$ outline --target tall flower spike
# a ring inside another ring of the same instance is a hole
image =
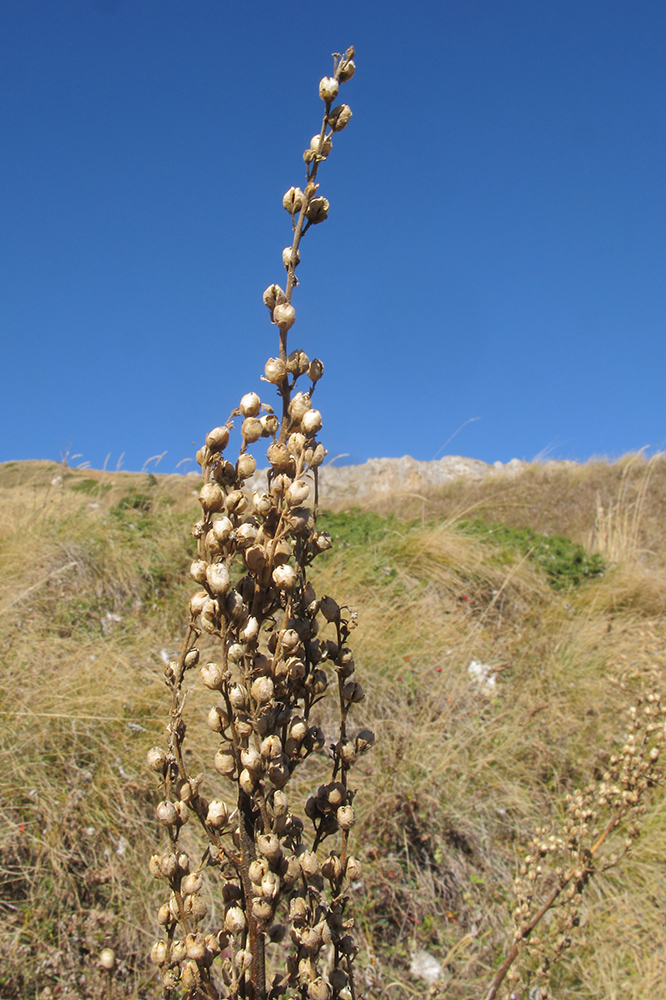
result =
[[[341,82],[353,76],[352,48],[335,59],[333,76],[323,78],[318,89],[326,108],[319,132],[311,140],[304,189],[292,185],[282,199],[292,221],[293,241],[281,254],[287,277],[286,289],[271,283],[262,295],[279,338],[277,354],[266,361],[262,381],[275,388],[281,414],[255,390],[245,393],[227,421],[210,431],[196,457],[202,469],[201,516],[192,529],[198,551],[189,571],[199,589],[189,601],[189,619],[180,655],[164,672],[172,696],[167,747],[150,749],[147,762],[160,787],[157,817],[168,839],[168,852],[150,858],[150,874],[168,883],[172,897],[160,907],[158,922],[166,934],[152,945],[151,957],[163,977],[165,999],[178,990],[210,1000],[268,1000],[264,949],[278,910],[289,914],[292,940],[278,979],[282,992],[315,1000],[356,1000],[348,884],[360,877],[360,865],[350,854],[350,834],[356,818],[348,772],[375,738],[365,729],[354,738],[348,731],[351,715],[364,696],[347,642],[356,619],[330,596],[318,599],[308,573],[313,560],[332,545],[329,534],[317,530],[319,468],[327,451],[319,440],[323,417],[311,400],[325,367],[300,348],[288,351],[287,339],[296,317],[292,300],[301,241],[309,227],[326,220],[330,204],[317,190],[316,176],[333,146],[327,130],[340,131],[352,115],[345,104],[330,112]],[[211,737],[209,765],[192,770],[184,749],[186,728],[183,686],[188,671],[187,684],[200,683],[210,698],[206,718]],[[333,757],[321,758],[320,772],[309,796],[299,803],[290,783],[298,767],[328,743]],[[324,697],[335,700],[339,714],[337,731],[325,735],[311,717],[312,707]],[[179,850],[180,830],[190,816],[198,824],[202,845],[198,866]],[[249,450],[267,437],[267,491],[251,490],[257,459]],[[204,887],[221,886],[221,898],[214,908],[205,903]],[[227,457],[232,433],[241,431],[236,462]]]

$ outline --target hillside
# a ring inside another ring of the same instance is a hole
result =
[[[398,463],[381,489],[363,489],[348,470],[346,487],[322,491],[322,523],[335,542],[315,568],[316,587],[359,613],[352,644],[367,694],[358,717],[377,734],[377,745],[358,770],[356,848],[365,872],[354,888],[362,988],[368,1000],[434,997],[449,1000],[480,1000],[512,935],[513,874],[539,828],[557,833],[567,814],[566,796],[601,779],[626,736],[629,708],[641,695],[666,689],[666,459],[630,456],[617,463],[555,464],[480,470],[442,482]],[[0,786],[0,944],[6,959],[0,969],[0,998],[157,998],[160,994],[146,955],[155,936],[160,890],[147,873],[147,858],[161,845],[155,817],[156,782],[144,763],[147,749],[161,739],[168,706],[162,675],[163,661],[179,644],[193,587],[187,573],[194,546],[188,530],[197,516],[197,478],[69,469],[47,461],[0,465],[0,600],[2,751]],[[663,878],[666,800],[660,787],[650,793],[641,836],[621,863],[590,882],[568,952],[555,967],[551,994],[561,1000],[641,1000],[666,994],[666,889]],[[190,746],[210,758],[214,740],[204,725],[206,695],[192,690]],[[103,947],[113,947],[119,962],[112,976],[98,967]],[[542,932],[543,947],[557,928],[553,919]],[[608,850],[621,851],[625,833]]]

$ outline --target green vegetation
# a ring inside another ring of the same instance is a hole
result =
[[[457,526],[462,531],[487,539],[500,549],[497,557],[504,563],[513,562],[517,554],[530,560],[543,571],[554,589],[563,589],[579,585],[587,580],[601,577],[605,569],[604,561],[600,554],[591,554],[580,544],[558,534],[550,536],[525,527],[515,527],[500,523],[488,523],[480,519],[460,521]]]

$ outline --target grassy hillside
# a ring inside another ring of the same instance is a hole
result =
[[[316,567],[316,588],[359,612],[353,650],[368,693],[361,717],[377,734],[377,747],[354,773],[359,786],[355,851],[364,863],[364,878],[354,887],[362,984],[368,998],[481,998],[512,933],[513,875],[539,827],[558,832],[565,815],[567,795],[600,779],[627,732],[629,706],[644,692],[666,689],[666,461],[633,457],[614,465],[532,468],[514,478],[495,476],[480,484],[461,481],[426,498],[400,498],[375,509],[329,512],[321,520],[336,542]],[[163,657],[178,646],[191,587],[187,571],[194,547],[188,531],[197,509],[194,478],[67,470],[54,464],[30,462],[0,465],[0,590],[2,761],[0,776],[0,998],[159,997],[146,954],[155,935],[158,892],[145,863],[161,841],[155,820],[156,784],[145,764],[146,750],[161,739],[168,706],[162,675]],[[654,788],[640,838],[619,866],[591,881],[571,947],[556,967],[551,994],[561,1000],[639,1000],[666,994],[666,816],[663,790]],[[410,970],[420,951],[437,960],[441,974],[432,985]],[[194,723],[189,744],[210,756],[214,734]],[[112,976],[98,968],[98,955],[105,946],[114,947],[119,963]],[[195,719],[208,711],[205,696],[194,690],[190,707]]]

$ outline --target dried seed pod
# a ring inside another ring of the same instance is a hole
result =
[[[360,683],[350,680],[348,680],[344,685],[342,691],[342,696],[345,701],[351,703],[356,703],[362,701],[366,696]]]
[[[200,591],[190,599],[190,613],[194,619],[202,612],[205,603],[208,599],[208,594],[204,591]]]
[[[230,519],[225,515],[213,521],[209,532],[218,542],[222,544],[227,541],[233,529],[233,525]]]
[[[252,900],[251,908],[254,916],[260,925],[268,922],[271,918],[273,914],[273,905],[268,899],[257,897]]]
[[[328,216],[330,205],[328,200],[320,195],[311,199],[306,209],[306,216],[311,224],[318,224],[324,221]]]
[[[257,393],[254,392],[250,392],[243,395],[241,399],[239,408],[242,416],[247,417],[255,417],[259,413],[261,406],[261,400]]]
[[[260,889],[262,897],[268,900],[275,900],[279,894],[281,886],[280,877],[272,871],[268,871],[261,881]]]
[[[266,704],[271,701],[274,693],[274,684],[272,679],[267,676],[260,676],[253,681],[250,690],[250,694],[257,704],[262,705]]]
[[[295,422],[300,422],[305,413],[311,409],[311,398],[309,393],[303,393],[299,392],[294,395],[291,400],[288,409],[289,417]]]
[[[187,957],[197,962],[201,962],[206,953],[206,945],[205,938],[200,933],[194,934],[190,933],[186,935],[184,944]]]
[[[322,137],[318,134],[313,136],[310,143],[310,148],[318,157],[325,158],[328,156],[332,149],[332,142],[330,137]],[[309,217],[308,213],[310,205],[306,210],[306,216]]]
[[[359,861],[354,856],[349,856],[346,863],[345,872],[346,877],[351,881],[358,881],[362,876],[362,867]]]
[[[244,793],[249,796],[252,796],[258,787],[258,779],[256,773],[247,768],[243,768],[240,773],[238,780],[238,784]]]
[[[285,492],[285,499],[289,507],[295,507],[305,502],[310,492],[310,486],[304,479],[299,479],[292,482]]]
[[[247,707],[247,690],[243,684],[235,683],[229,688],[229,701],[232,707],[237,711],[244,711]]]
[[[282,259],[284,267],[288,270],[291,265],[294,269],[300,262],[300,253],[297,248],[295,251],[291,246],[284,248],[282,252]]]
[[[255,774],[261,773],[263,764],[261,754],[255,749],[257,748],[251,746],[240,751],[240,758],[242,766]]]
[[[355,748],[357,753],[364,753],[370,749],[375,743],[375,735],[372,731],[365,729],[359,732],[355,741]]]
[[[251,546],[255,541],[257,537],[259,529],[257,524],[251,521],[247,521],[240,525],[235,532],[235,539],[237,543],[241,548],[245,548]]]
[[[318,551],[325,551],[331,548],[332,544],[332,539],[330,533],[324,531],[320,532],[315,532],[314,539],[315,545]]]
[[[216,829],[222,829],[228,824],[228,810],[226,805],[222,800],[214,799],[209,804],[206,820],[206,824]]]
[[[263,293],[263,300],[265,305],[272,311],[275,309],[276,305],[286,302],[286,295],[279,285],[275,284],[271,284]]]
[[[263,429],[261,421],[255,417],[247,417],[243,422],[241,428],[241,433],[245,443],[254,443],[262,437]]]
[[[340,83],[349,81],[354,76],[355,70],[355,64],[352,59],[353,55],[353,48],[352,46],[349,58],[343,58],[340,62],[337,69],[337,77]],[[347,57],[347,53],[345,53],[345,57]]]
[[[201,489],[198,499],[205,513],[210,513],[220,511],[224,506],[225,497],[219,485],[215,482],[205,483]]]
[[[317,857],[315,853],[310,851],[304,851],[299,857],[299,863],[303,874],[306,878],[310,878],[320,873],[320,865]]]
[[[230,584],[230,580],[229,573],[224,563],[213,563],[208,566],[206,570],[206,581],[212,593],[217,596],[223,595],[228,591]]]
[[[309,367],[310,362],[306,353],[300,349],[296,349],[289,354],[287,361],[287,371],[299,377],[307,372]]]
[[[309,983],[307,991],[308,1000],[330,1000],[333,992],[330,984],[322,977],[318,977]]]
[[[149,768],[157,773],[164,775],[166,771],[167,763],[167,755],[160,747],[152,747],[147,754],[147,761]]]
[[[242,480],[246,479],[252,476],[256,470],[256,459],[248,453],[244,453],[237,459],[236,469],[238,478]]]
[[[251,862],[248,869],[248,874],[251,881],[254,885],[260,885],[262,880],[268,871],[269,870],[268,863],[264,857]]]
[[[284,564],[275,568],[272,574],[273,583],[281,590],[290,590],[294,588],[298,581],[297,573],[293,567],[288,564]]]
[[[245,563],[249,571],[253,573],[258,573],[263,569],[267,562],[267,555],[263,546],[253,546],[244,551],[244,557]]]
[[[291,304],[286,302],[275,306],[273,313],[273,320],[278,327],[283,331],[289,330],[293,325],[295,321],[295,309]]]
[[[255,492],[252,497],[252,503],[255,513],[265,517],[272,510],[272,500],[269,494]]]
[[[180,889],[182,894],[191,895],[200,892],[203,885],[203,880],[201,874],[197,872],[194,872],[189,874],[182,880]]]
[[[225,677],[225,671],[220,665],[214,662],[209,662],[200,668],[200,672],[204,685],[211,690],[222,690]]]
[[[282,848],[279,839],[274,833],[257,835],[256,842],[257,851],[271,863],[276,863],[282,856]]]
[[[333,132],[342,131],[348,124],[352,116],[352,111],[348,105],[344,104],[337,106],[330,111],[328,115],[327,121]]]
[[[291,187],[283,197],[283,207],[292,215],[299,213],[302,207],[304,198],[302,190],[298,187]]]
[[[267,448],[267,458],[273,469],[279,471],[289,468],[292,464],[292,458],[285,444],[280,442],[274,442]]]
[[[239,638],[245,643],[253,642],[257,638],[259,631],[259,623],[256,617],[250,617],[244,627],[239,633]]]
[[[311,408],[307,413],[304,414],[301,420],[301,427],[304,434],[309,437],[313,436],[321,429],[322,423],[322,419],[320,411]]]
[[[323,876],[333,882],[337,882],[342,876],[342,867],[339,856],[332,854],[322,862],[321,868]]]
[[[262,427],[262,437],[274,437],[279,429],[279,421],[277,417],[274,413],[269,413],[261,417],[260,420]]]
[[[206,437],[206,444],[211,452],[220,452],[225,449],[229,441],[229,429],[225,426],[219,426],[210,431]]]
[[[191,563],[190,570],[190,574],[195,581],[202,584],[206,582],[207,563],[203,560],[198,559]]]
[[[287,439],[287,447],[290,454],[291,455],[296,458],[301,455],[306,444],[306,439],[303,433],[297,432],[292,432]]]
[[[167,801],[163,801],[158,804],[156,811],[157,818],[159,822],[166,826],[172,826],[179,822],[179,813],[174,803]]]
[[[167,942],[163,940],[157,940],[152,946],[150,952],[150,959],[155,965],[162,966],[168,961],[169,955],[169,947]]]
[[[219,705],[215,705],[209,712],[206,720],[208,725],[208,728],[213,730],[214,733],[221,733],[223,729],[226,729],[229,724],[229,720],[225,711]]]
[[[270,734],[261,742],[261,754],[263,758],[270,760],[279,760],[283,754],[281,739],[275,734]]]
[[[269,358],[265,365],[264,373],[267,381],[273,384],[278,385],[282,382],[286,375],[287,371],[285,362],[278,358]]]
[[[319,94],[322,100],[328,103],[332,102],[338,94],[339,86],[338,80],[334,77],[325,77],[320,81],[319,88]]]
[[[336,818],[339,825],[342,830],[349,830],[355,824],[355,812],[352,806],[348,805],[344,805],[339,808],[336,813]]]
[[[226,913],[224,920],[224,929],[229,933],[233,935],[239,935],[246,929],[246,920],[242,909],[237,906],[230,906]]]
[[[236,766],[235,758],[232,750],[228,747],[222,747],[216,753],[214,759],[214,766],[217,772],[225,776],[230,777],[234,773]]]
[[[324,367],[323,362],[318,359],[313,359],[308,366],[308,376],[313,383],[315,383],[320,380],[324,372]]]
[[[327,622],[338,622],[340,618],[340,609],[338,603],[331,597],[326,595],[320,599],[319,608]]]

